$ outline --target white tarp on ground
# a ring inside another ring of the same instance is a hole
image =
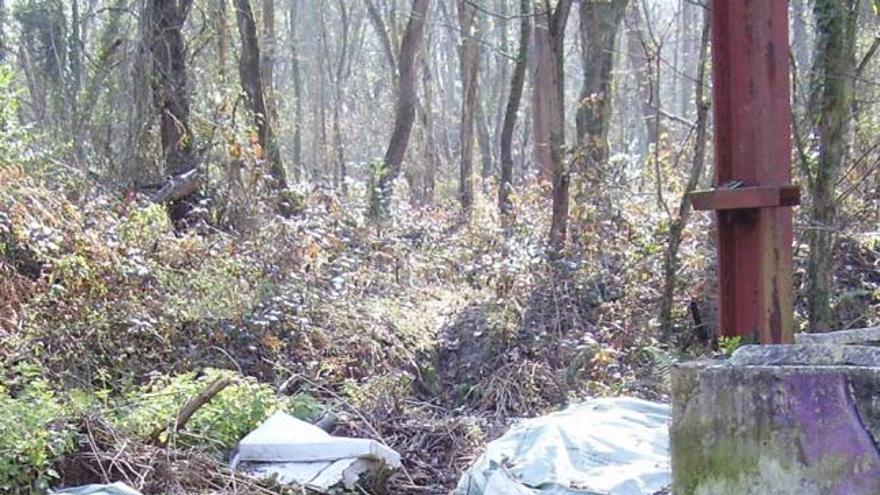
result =
[[[232,465],[257,478],[274,478],[280,483],[302,485],[325,493],[338,485],[351,489],[362,473],[377,469],[384,465],[393,468],[400,467],[400,457],[398,453],[386,446],[373,440],[337,437],[332,436],[318,427],[278,411],[241,441]]]
[[[141,495],[139,492],[120,482],[110,484],[95,484],[66,489],[52,493],[56,495]]]
[[[455,491],[454,495],[573,495],[577,494],[628,495],[651,495],[662,491],[670,485],[671,475],[668,447],[668,426],[670,419],[669,406],[631,398],[605,398],[587,401],[556,413],[520,422],[498,439],[488,444],[486,451],[462,477]]]

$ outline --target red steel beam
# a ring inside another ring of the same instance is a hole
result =
[[[794,206],[800,204],[800,190],[795,186],[758,186],[730,189],[716,189],[708,191],[698,191],[691,193],[690,197],[694,210],[730,210],[787,206]]]
[[[719,297],[719,322],[722,336],[742,336],[746,341],[773,344],[793,342],[792,243],[792,210],[784,204],[791,203],[791,127],[788,37],[788,0],[713,0],[712,7],[715,144],[715,195],[717,223]],[[729,184],[751,191],[743,193],[720,192]],[[740,204],[726,203],[733,209],[719,208],[725,201],[740,201]],[[767,190],[776,191],[776,197],[768,199]]]

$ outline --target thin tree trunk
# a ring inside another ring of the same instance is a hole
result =
[[[652,102],[655,101],[655,87],[650,79],[651,67],[651,59],[646,51],[645,36],[642,26],[643,22],[639,2],[634,2],[627,14],[628,18],[627,23],[629,29],[627,50],[636,85],[640,99],[641,113],[647,140],[642,147],[642,154],[646,154],[651,147],[656,145],[658,138],[655,122],[656,113],[652,106]]]
[[[342,26],[341,46],[334,76],[334,90],[333,127],[335,156],[339,173],[339,181],[343,194],[347,194],[347,188],[346,179],[347,175],[341,118],[341,108],[344,96],[345,70],[347,64],[349,37],[349,15],[344,0],[336,0],[340,11]]]
[[[495,0],[500,17],[495,20],[499,40],[500,54],[498,58],[498,75],[495,80],[505,82],[510,81],[510,63],[513,58],[510,52],[512,48],[510,45],[508,24],[510,19],[510,11],[509,0]],[[497,99],[491,102],[494,109],[491,117],[492,145],[493,153],[497,153],[498,160],[500,163],[500,137],[510,88],[505,84],[498,84]]]
[[[797,73],[792,75],[801,79],[807,74],[811,64],[810,57],[810,43],[808,30],[809,6],[810,0],[791,0],[790,6],[792,41],[792,52],[797,65]]]
[[[476,120],[477,140],[480,151],[481,162],[480,175],[484,182],[494,174],[494,160],[492,152],[491,130],[489,124],[489,116],[485,106],[486,100],[478,98],[476,112],[477,110]]]
[[[685,33],[687,28],[686,23],[686,8],[687,0],[679,0],[676,15],[676,26],[674,36],[675,43],[673,51],[672,72],[673,76],[672,93],[672,102],[679,105],[676,107],[679,114],[684,115],[686,108],[685,99],[682,94],[683,86],[685,72],[682,67],[682,59],[685,51],[684,42]]]
[[[277,48],[277,42],[275,29],[276,15],[275,0],[262,0],[263,43],[260,51],[261,61],[261,73],[265,104],[270,124],[274,127],[279,122],[276,92],[275,69],[275,64]],[[280,143],[276,143],[279,160],[281,157]],[[286,168],[285,173],[285,184],[286,182]]]
[[[807,269],[809,325],[810,332],[828,331],[835,325],[831,302],[833,275],[833,262],[837,209],[835,188],[847,150],[850,114],[853,95],[853,77],[856,66],[855,50],[857,35],[859,7],[859,0],[814,0],[814,13],[817,29],[810,108],[814,110],[813,121],[816,126],[818,162],[812,175],[811,207],[810,211],[811,223],[808,239],[810,249]]]
[[[7,40],[6,28],[7,10],[5,0],[0,0],[0,62],[5,62],[7,58],[7,49],[8,51]]]
[[[76,127],[73,132],[76,136],[78,159],[82,160],[86,158],[84,149],[82,145],[89,142],[89,133],[92,129],[91,121],[94,114],[93,110],[101,92],[105,87],[105,82],[110,75],[112,66],[110,59],[117,51],[121,45],[118,41],[126,0],[115,0],[104,30],[101,35],[99,45],[99,52],[95,58],[96,68],[89,77],[81,94],[77,99],[79,103],[76,107],[78,112],[75,116]]]
[[[445,123],[441,127],[443,142],[443,155],[447,163],[454,163],[458,157],[454,155],[451,133],[457,128],[450,123],[454,120],[453,114],[457,112],[456,105],[460,105],[461,99],[456,87],[460,82],[460,73],[457,62],[459,56],[457,48],[459,35],[457,31],[449,30],[444,30],[444,40],[437,44],[437,54],[443,58],[437,62],[438,74],[442,80],[440,98],[442,104],[440,108],[440,119]],[[443,22],[447,25],[453,26],[457,24],[457,20],[451,15],[447,6],[453,2],[438,2],[437,6]]]
[[[535,114],[543,113],[548,120],[545,131],[550,132],[547,137],[548,151],[552,168],[553,190],[553,200],[551,224],[549,236],[550,249],[554,256],[560,254],[565,244],[567,229],[569,202],[570,170],[565,158],[564,67],[564,39],[565,29],[572,4],[570,0],[559,0],[554,10],[547,10],[537,15],[535,32],[536,46],[546,46],[550,50],[536,50],[536,57],[543,55],[549,59],[542,61],[549,76],[542,76],[539,71],[539,79],[535,81],[535,92],[542,95],[541,99],[536,100],[537,106],[545,106],[546,110],[540,113],[538,108],[533,108]],[[537,119],[534,139],[538,139]]]
[[[508,220],[514,209],[509,197],[512,191],[513,165],[512,147],[513,135],[523,91],[528,60],[528,45],[531,34],[530,9],[531,0],[520,0],[520,35],[516,62],[510,86],[511,87],[504,117],[501,134],[501,170],[498,197],[499,211]]]
[[[413,0],[411,14],[400,47],[398,59],[398,85],[394,127],[384,159],[383,166],[374,189],[370,207],[370,216],[375,219],[384,218],[387,214],[388,201],[392,193],[392,184],[400,174],[415,116],[415,109],[417,102],[415,57],[419,50],[422,38],[429,4],[429,0]]]
[[[271,99],[275,89],[274,67],[276,47],[275,22],[275,0],[262,0],[263,43],[261,53],[261,71],[263,83],[267,101]]]
[[[265,99],[265,91],[260,75],[261,65],[261,55],[258,44],[256,25],[251,6],[249,0],[235,0],[237,22],[241,40],[241,50],[239,64],[239,72],[242,88],[254,117],[259,143],[268,162],[272,189],[283,189],[287,187],[287,178],[270,114]]]
[[[476,9],[465,0],[458,0],[458,20],[461,33],[460,58],[460,65],[462,85],[462,106],[460,126],[460,139],[459,200],[463,209],[468,210],[472,207],[474,194],[473,171],[474,128],[477,109],[477,85],[479,49],[477,41],[478,34]]]
[[[691,209],[690,195],[698,186],[703,175],[708,137],[708,120],[710,103],[705,97],[707,65],[711,23],[709,11],[703,13],[704,18],[699,53],[697,79],[695,89],[696,112],[697,114],[694,147],[689,177],[679,203],[678,216],[670,224],[667,248],[664,259],[664,283],[660,309],[660,318],[662,334],[667,338],[672,335],[673,323],[672,313],[679,266],[678,254],[683,234],[689,220]]]
[[[329,156],[329,146],[327,134],[327,118],[326,114],[327,100],[327,83],[329,56],[326,14],[326,0],[320,0],[317,4],[319,23],[319,53],[316,70],[318,74],[318,83],[316,105],[317,115],[319,123],[318,128],[319,135],[318,162],[326,174],[328,168],[333,169]],[[331,177],[336,178],[334,171],[330,170]]]
[[[69,132],[70,137],[78,135],[76,120],[74,116],[78,115],[78,99],[82,84],[83,74],[83,42],[81,26],[81,18],[79,8],[79,0],[71,0],[71,31],[68,37],[69,62],[69,69],[70,75],[67,90],[67,107],[63,110],[69,126],[73,127]],[[84,158],[83,151],[79,142],[76,145],[80,158]]]
[[[425,148],[426,172],[424,180],[423,200],[428,204],[433,204],[436,185],[436,178],[439,159],[435,137],[433,106],[433,83],[430,63],[430,49],[426,46],[424,50],[422,79],[424,104],[423,105],[423,127],[425,135]]]
[[[227,0],[214,0],[215,4],[214,18],[216,25],[217,37],[218,72],[221,83],[227,82],[227,65],[229,41],[226,6],[227,6]]]
[[[393,47],[381,13],[376,6],[373,0],[366,0],[367,13],[371,23],[375,30],[387,62],[391,76],[392,83],[392,87],[396,89],[398,85],[398,65]]]
[[[528,151],[532,146],[531,142],[532,138],[531,119],[524,119],[520,138],[519,155],[519,165],[522,177],[527,177],[529,173],[530,160],[528,160]]]
[[[684,21],[681,44],[682,50],[682,60],[681,69],[682,73],[678,75],[681,87],[681,117],[690,118],[690,112],[693,106],[691,95],[695,94],[695,80],[699,69],[695,63],[695,57],[699,59],[699,51],[697,27],[701,24],[701,12],[703,8],[693,1],[684,0],[683,17]]]
[[[297,25],[299,21],[299,0],[289,0],[288,31],[290,50],[290,57],[294,97],[295,101],[293,106],[295,107],[293,129],[293,165],[294,177],[298,182],[302,177],[303,170],[302,155],[302,124],[303,118],[302,85],[302,77],[300,67],[297,33]]]
[[[532,84],[532,118],[533,160],[541,177],[545,179],[552,179],[554,166],[551,154],[550,136],[553,117],[551,113],[552,105],[549,101],[555,98],[555,57],[553,53],[549,30],[548,18],[551,17],[548,13],[539,11],[535,15],[535,27],[533,38],[531,78]]]
[[[137,24],[138,39],[143,41],[137,44],[133,55],[131,81],[131,103],[128,108],[126,136],[121,171],[129,177],[133,178],[133,184],[141,184],[150,174],[141,167],[140,158],[143,154],[145,130],[150,119],[151,79],[154,63],[149,53],[151,49],[149,41],[151,36],[152,0],[137,0],[136,6],[141,14]]]

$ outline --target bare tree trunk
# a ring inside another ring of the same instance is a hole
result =
[[[241,50],[239,64],[239,73],[242,87],[250,108],[254,115],[255,124],[260,145],[269,164],[269,173],[272,179],[271,186],[275,189],[283,189],[287,187],[287,179],[276,136],[272,124],[271,115],[266,104],[264,87],[260,75],[261,65],[261,55],[258,44],[256,25],[251,6],[249,0],[235,0],[237,22],[241,40]]]
[[[545,179],[552,179],[554,166],[551,154],[551,148],[550,137],[553,118],[551,114],[551,100],[555,98],[555,56],[552,49],[552,43],[550,38],[548,20],[552,16],[545,12],[541,11],[535,13],[535,26],[531,61],[532,101],[532,119],[533,159],[540,176]],[[538,9],[545,8],[538,5]]]
[[[419,50],[423,34],[425,21],[430,0],[413,0],[411,14],[400,47],[398,59],[398,85],[394,127],[384,159],[383,169],[380,173],[373,194],[370,207],[370,216],[375,219],[384,218],[387,214],[387,208],[393,182],[400,174],[415,116],[415,107],[417,103],[415,57]]]
[[[379,40],[388,64],[389,69],[393,86],[396,89],[398,85],[398,65],[392,43],[387,29],[381,13],[376,6],[373,0],[366,0],[366,5],[369,18]]]
[[[673,75],[672,82],[672,102],[676,111],[683,115],[686,110],[685,98],[682,95],[685,72],[682,67],[682,59],[685,51],[684,42],[684,34],[687,28],[686,23],[686,8],[687,0],[678,0],[674,37],[673,57],[671,71]]]
[[[474,128],[477,104],[478,46],[477,17],[475,8],[467,3],[467,0],[458,0],[458,19],[461,32],[460,63],[462,86],[462,106],[460,128],[460,143],[461,147],[459,177],[459,200],[463,209],[468,210],[472,207],[474,191],[473,174],[473,166]]]
[[[77,113],[73,115],[77,127],[73,130],[77,144],[78,159],[85,159],[85,150],[82,145],[89,142],[89,132],[94,129],[90,126],[94,113],[94,108],[101,92],[106,87],[105,82],[110,75],[112,67],[111,58],[120,47],[119,38],[122,18],[127,0],[115,0],[104,30],[101,35],[99,45],[99,51],[94,60],[96,67],[89,76],[83,90],[77,99],[78,103],[76,107]]]
[[[707,65],[711,23],[709,12],[704,10],[703,24],[699,54],[697,79],[695,89],[696,110],[697,114],[694,147],[689,177],[679,203],[678,216],[672,222],[669,229],[667,248],[664,259],[664,284],[660,307],[660,318],[662,334],[667,338],[672,335],[673,323],[672,313],[679,266],[678,254],[684,230],[687,225],[691,210],[690,195],[698,186],[703,174],[708,136],[708,120],[710,103],[705,97]]]
[[[196,169],[196,157],[194,151],[194,139],[189,126],[190,107],[187,85],[186,62],[187,58],[183,38],[182,29],[192,4],[192,0],[149,0],[149,28],[147,45],[152,56],[153,66],[152,78],[154,103],[160,117],[160,132],[166,175],[179,176]],[[186,197],[172,204],[170,215],[173,221],[179,222],[192,210],[191,197]]]
[[[423,200],[428,204],[433,204],[436,185],[436,178],[439,159],[435,137],[433,105],[433,83],[431,74],[430,57],[430,51],[427,46],[424,51],[422,79],[424,103],[423,106],[423,127],[425,135],[425,148],[426,172],[424,180]]]
[[[651,104],[659,98],[655,94],[657,89],[650,78],[651,71],[651,59],[646,51],[647,47],[642,25],[644,21],[641,12],[639,2],[634,2],[627,14],[627,23],[629,31],[627,51],[640,97],[642,119],[644,123],[647,140],[641,148],[643,154],[658,142],[657,127],[655,121],[656,113]]]
[[[500,16],[495,19],[497,34],[499,41],[500,55],[496,57],[498,61],[498,73],[494,80],[507,83],[511,77],[510,73],[511,51],[509,36],[509,20],[516,17],[510,17],[510,9],[509,0],[496,0],[496,8]],[[497,153],[497,158],[500,163],[500,137],[510,88],[505,84],[498,84],[497,98],[491,104],[494,110],[491,114],[492,147],[493,153]]]
[[[662,52],[665,40],[662,33],[658,32],[651,19],[651,13],[647,11],[647,3],[643,0],[641,4],[645,9],[641,24],[645,27],[637,31],[644,55],[647,61],[646,65],[649,78],[646,114],[652,115],[648,121],[650,139],[654,144],[650,161],[653,167],[655,183],[655,190],[658,208],[671,215],[669,208],[664,199],[663,188],[664,179],[662,175],[660,140],[662,136],[661,119],[662,113],[661,88],[662,68],[664,60]]]
[[[553,202],[551,224],[549,236],[550,249],[556,255],[560,254],[565,244],[567,229],[569,202],[570,170],[565,160],[564,65],[564,42],[565,29],[572,4],[570,0],[558,0],[555,9],[545,11],[537,14],[535,31],[536,47],[540,45],[549,47],[549,53],[543,53],[549,59],[542,62],[550,77],[538,75],[539,79],[535,81],[534,91],[544,96],[535,102],[546,107],[546,111],[540,112],[537,108],[533,109],[536,114],[543,113],[549,120],[548,135],[549,152],[552,168],[553,190]],[[534,139],[538,139],[537,120]],[[541,51],[536,49],[536,56],[542,56]]]
[[[274,128],[279,121],[278,116],[278,103],[276,94],[275,65],[277,46],[276,31],[275,33],[276,15],[275,0],[262,0],[263,45],[260,51],[261,61],[261,73],[265,104],[270,125]],[[278,158],[281,159],[280,143],[278,143],[276,138],[276,146],[278,150]],[[285,184],[286,182],[286,167],[285,170]]]
[[[810,67],[810,43],[808,31],[809,5],[810,0],[791,0],[790,7],[792,42],[792,53],[796,62],[798,70],[794,76],[802,78],[807,74]]]
[[[275,89],[274,67],[276,47],[275,22],[275,0],[262,0],[263,43],[261,53],[261,68],[262,80],[267,101],[271,99]]]
[[[214,0],[215,4],[214,20],[216,24],[217,38],[218,72],[221,83],[225,83],[227,79],[227,65],[229,41],[226,8],[227,4],[227,0]]]
[[[326,0],[319,0],[316,4],[318,18],[319,40],[319,55],[316,59],[317,85],[317,98],[315,98],[316,110],[318,123],[319,143],[317,147],[317,163],[323,170],[325,176],[328,169],[333,169],[329,156],[329,145],[327,135],[327,118],[326,114],[327,100],[327,83],[328,69],[327,69],[329,54],[326,23]],[[329,170],[334,180],[336,176],[333,170]]]
[[[303,170],[302,155],[302,123],[303,119],[302,88],[302,79],[300,67],[297,33],[296,27],[299,21],[299,0],[289,0],[288,31],[290,50],[291,70],[293,82],[295,113],[293,127],[293,160],[294,176],[296,180],[301,180]]]
[[[349,15],[344,0],[337,0],[340,12],[342,25],[341,46],[334,77],[333,139],[340,185],[343,194],[347,194],[347,188],[346,179],[347,175],[341,119],[341,108],[344,95],[344,82],[349,46]]]
[[[582,64],[584,81],[576,118],[578,141],[584,152],[585,166],[601,170],[606,166],[609,153],[608,134],[611,119],[612,105],[615,42],[619,26],[627,7],[628,0],[613,0],[609,2],[582,1],[580,5],[580,32],[582,44]]]
[[[532,146],[532,138],[531,119],[524,119],[520,138],[519,155],[519,165],[522,177],[526,177],[529,173],[530,160],[528,158],[528,151]]]
[[[492,148],[491,132],[489,124],[489,115],[485,108],[486,104],[485,99],[478,98],[476,109],[477,113],[476,118],[477,141],[479,146],[481,162],[480,175],[484,181],[491,177],[494,171],[494,160],[492,152]]]
[[[676,77],[680,82],[680,113],[682,117],[689,118],[692,106],[691,95],[695,94],[695,80],[699,69],[695,63],[695,55],[698,60],[699,48],[696,30],[701,23],[700,15],[703,9],[695,2],[688,0],[683,0],[682,11],[683,29],[681,34],[683,38],[680,42],[682,62],[680,68],[681,73]]]
[[[509,217],[512,213],[513,209],[510,197],[512,190],[513,169],[514,165],[512,151],[513,134],[522,97],[528,60],[528,45],[531,34],[530,9],[531,0],[520,0],[520,35],[516,62],[511,82],[510,91],[501,132],[501,170],[498,197],[499,209],[502,216]]]
[[[7,10],[5,0],[0,0],[0,62],[5,62],[7,58],[7,49],[8,51],[7,40],[6,28]]]
[[[68,38],[69,62],[69,68],[70,76],[67,85],[67,102],[69,107],[64,110],[66,114],[65,118],[68,119],[68,126],[72,126],[68,135],[75,136],[77,133],[75,117],[79,113],[77,104],[83,77],[83,42],[81,28],[81,18],[79,8],[79,0],[71,0],[71,31]],[[80,153],[82,153],[81,147],[77,144]]]
[[[855,50],[858,24],[859,0],[814,0],[814,13],[817,29],[810,108],[814,109],[813,121],[816,125],[818,161],[809,181],[811,196],[811,224],[808,239],[810,249],[807,269],[808,291],[809,329],[813,332],[830,330],[834,324],[831,302],[833,275],[833,260],[837,212],[836,185],[847,151],[850,114],[853,95],[853,77],[856,67]]]
[[[150,49],[151,23],[152,18],[151,7],[152,0],[137,0],[135,5],[141,14],[137,24],[137,38],[142,41],[137,43],[133,54],[132,73],[130,78],[131,92],[130,104],[128,108],[127,121],[121,171],[132,179],[132,184],[141,184],[150,174],[142,165],[140,160],[144,146],[145,129],[149,125],[151,100],[151,77],[153,69],[153,61],[149,53]]]
[[[460,72],[456,63],[459,56],[457,48],[459,35],[457,30],[443,30],[444,40],[437,43],[437,48],[436,52],[440,58],[437,63],[438,75],[440,90],[439,99],[443,103],[439,109],[439,118],[445,124],[440,126],[438,130],[442,133],[442,150],[446,163],[454,163],[458,158],[453,151],[453,140],[450,133],[458,129],[451,124],[457,111],[455,107],[461,101],[457,88],[460,82]],[[450,26],[455,26],[457,21],[446,6],[455,4],[452,2],[436,2],[441,17],[438,21]]]

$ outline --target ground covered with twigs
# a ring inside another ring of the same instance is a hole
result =
[[[82,182],[50,188],[21,169],[0,167],[0,410],[0,493],[16,493],[90,482],[123,481],[146,494],[239,493],[303,493],[297,489],[255,483],[225,467],[236,441],[278,408],[310,420],[337,418],[335,433],[380,438],[403,455],[404,469],[363,482],[362,493],[446,494],[489,439],[497,437],[514,418],[538,415],[587,396],[628,394],[663,401],[667,368],[682,353],[711,353],[694,340],[688,313],[682,309],[675,343],[658,343],[654,320],[660,288],[663,234],[644,210],[576,212],[571,249],[560,259],[550,259],[545,250],[547,198],[536,186],[516,197],[516,219],[503,229],[487,191],[468,219],[451,207],[414,207],[397,200],[392,220],[378,224],[364,219],[365,191],[354,186],[347,198],[317,187],[303,187],[287,196],[292,214],[280,218],[258,202],[208,204],[202,221],[182,232],[169,224],[164,208],[137,194],[122,194]],[[681,307],[692,301],[711,319],[711,236],[688,233],[683,248]],[[218,379],[229,383],[181,425],[176,422],[182,408]],[[845,252],[851,266],[877,264],[877,245],[858,244]],[[865,287],[879,284],[858,268],[846,275]],[[611,218],[579,230],[590,217]],[[875,315],[861,303],[852,313]]]

